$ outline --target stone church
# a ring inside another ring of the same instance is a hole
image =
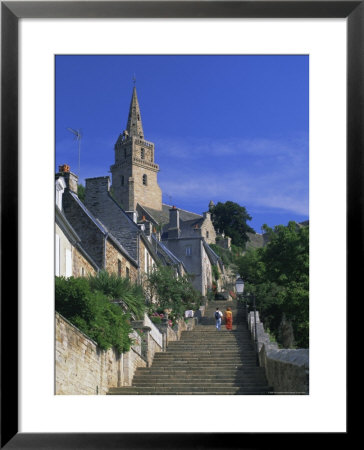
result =
[[[159,167],[154,160],[155,145],[145,139],[143,129],[139,104],[136,89],[134,86],[126,129],[118,138],[115,145],[115,162],[110,169],[112,176],[112,183],[113,195],[125,211],[136,211],[137,205],[147,206],[156,210],[162,211],[162,192],[158,184],[157,177],[159,171]]]
[[[155,161],[155,145],[146,139],[144,134],[140,107],[135,86],[134,85],[129,111],[126,128],[119,136],[115,144],[115,163],[109,168],[112,175],[112,193],[114,198],[126,212],[140,223],[150,224],[158,238],[177,258],[183,262],[187,270],[193,277],[193,285],[204,295],[211,289],[213,280],[212,272],[212,265],[217,265],[220,272],[224,270],[221,259],[215,254],[208,244],[216,244],[216,233],[212,223],[210,213],[206,212],[202,215],[197,214],[168,205],[162,203],[162,192],[158,182],[159,165]]]

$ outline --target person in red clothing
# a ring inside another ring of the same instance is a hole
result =
[[[231,308],[229,307],[227,307],[227,309],[225,312],[224,316],[226,329],[228,330],[232,330],[233,314],[232,316]]]

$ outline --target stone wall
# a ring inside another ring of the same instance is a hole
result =
[[[309,349],[279,349],[276,342],[271,342],[269,335],[265,332],[263,324],[260,320],[258,310],[256,313],[256,332],[259,355],[259,366],[264,367],[269,386],[273,387],[275,394],[309,394]],[[255,333],[254,312],[250,312],[247,317],[249,329],[253,340],[255,340]]]
[[[63,195],[63,207],[65,216],[81,239],[82,246],[92,259],[94,260],[98,267],[102,269],[104,266],[104,235],[100,228],[92,220],[85,209],[82,207],[82,203],[77,199],[76,199],[67,189]]]
[[[205,239],[208,244],[215,244],[216,242],[216,233],[215,229],[211,220],[211,214],[208,212],[203,213],[204,216],[204,220],[201,226],[201,234]]]
[[[120,264],[121,271],[120,276],[126,279],[127,275],[127,268],[129,271],[129,277],[132,282],[136,282],[138,275],[138,271],[137,267],[133,264],[126,258],[122,255],[113,243],[107,240],[106,245],[106,270],[110,273],[119,274],[119,260]]]
[[[56,312],[55,321],[56,343],[55,380],[55,395],[105,395],[111,387],[130,386],[137,368],[151,366],[156,352],[165,351],[167,342],[179,340],[182,332],[193,328],[197,322],[196,318],[189,319],[186,323],[182,318],[175,329],[167,326],[162,333],[145,314],[144,320],[133,322],[133,327],[140,332],[134,330],[131,336],[134,342],[130,351],[120,355],[115,349],[101,350],[96,343],[64,318]]]
[[[309,394],[309,349],[273,349],[268,345],[264,344],[260,352],[260,363],[265,369],[267,380],[269,385],[274,387],[275,394]]]
[[[158,210],[162,210],[162,193],[158,184],[157,175],[159,171],[159,166],[154,161],[154,145],[150,142],[149,142],[134,136],[123,142],[118,142],[115,149],[115,163],[110,168],[112,175],[112,185],[115,197],[125,210],[135,210],[138,203],[145,206]],[[146,186],[143,182],[143,175],[146,175]]]
[[[93,276],[97,274],[97,272],[95,268],[90,264],[80,251],[76,248],[74,248],[73,255],[73,267],[72,269],[74,278],[75,277],[86,276],[91,275]]]
[[[85,196],[85,205],[89,210],[107,229],[127,251],[132,258],[137,262],[138,234],[138,226],[131,220],[110,195],[110,180],[107,175],[106,177],[101,177],[86,179]]]
[[[55,394],[60,395],[105,395],[110,387],[130,385],[136,368],[146,366],[146,362],[141,356],[140,338],[135,332],[133,337],[136,341],[136,345],[128,353],[120,354],[114,349],[104,351],[99,348],[97,344],[56,312],[55,323],[56,341],[55,382]]]

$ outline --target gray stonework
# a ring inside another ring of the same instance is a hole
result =
[[[86,179],[85,200],[85,205],[89,210],[101,223],[105,225],[107,229],[120,243],[127,251],[134,260],[138,261],[138,226],[131,220],[110,195],[110,179],[107,177],[101,177]]]
[[[265,332],[263,324],[260,320],[258,311],[256,312],[257,324],[257,338],[259,353],[259,362],[260,366],[265,368],[266,377],[269,385],[273,387],[275,394],[309,394],[309,349],[279,349],[276,342],[271,342],[269,335]],[[248,325],[253,341],[255,335],[254,316],[254,312],[248,313]]]
[[[211,288],[212,284],[212,274],[211,263],[204,247],[203,238],[199,237],[194,238],[189,238],[169,239],[163,242],[171,252],[180,260],[181,260],[186,268],[188,274],[192,275],[192,286],[204,295],[207,295],[207,290]]]
[[[93,221],[83,204],[72,192],[66,190],[63,196],[63,203],[64,213],[67,219],[80,237],[81,239],[82,245],[93,260],[97,265],[101,269],[105,267],[105,238],[106,230],[99,224]]]
[[[125,131],[119,136],[115,145],[115,162],[110,168],[112,175],[112,186],[115,198],[122,207],[126,210],[136,210],[138,204],[146,206],[158,210],[162,210],[162,193],[157,180],[157,174],[159,171],[159,167],[154,160],[154,143],[145,140],[142,126],[140,109],[137,97],[136,89],[134,88],[130,106],[127,127]]]
[[[135,372],[137,368],[151,366],[155,354],[163,351],[162,342],[168,343],[180,339],[182,331],[194,328],[196,322],[193,318],[187,324],[183,320],[179,321],[177,328],[173,330],[167,325],[164,337],[146,315],[143,321],[135,322],[135,328],[143,331],[141,337],[135,330],[132,334],[134,344],[129,352],[119,354],[114,348],[106,351],[100,349],[95,342],[68,321],[57,312],[55,316],[56,345],[55,350],[56,354],[55,395],[105,395],[111,387],[131,386]]]

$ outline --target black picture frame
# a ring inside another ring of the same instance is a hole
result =
[[[18,325],[16,321],[18,314],[18,216],[18,189],[16,181],[18,176],[18,20],[25,18],[158,18],[347,18],[347,200],[346,216],[347,220],[347,290],[346,309],[350,299],[360,291],[359,282],[363,273],[363,203],[364,95],[364,1],[318,1],[314,0],[298,1],[236,1],[95,1],[89,2],[1,1],[1,210],[1,448],[12,449],[90,449],[189,448],[193,449],[258,448],[275,438],[279,438],[282,448],[299,439],[296,433],[155,433],[18,433]],[[307,444],[312,437],[317,444],[321,433],[305,433],[299,437],[300,444]],[[349,420],[346,433],[337,433],[335,443],[349,436]],[[327,436],[322,432],[322,438],[327,444]],[[217,411],[217,419],[224,411]],[[345,214],[336,210],[336,214]]]

